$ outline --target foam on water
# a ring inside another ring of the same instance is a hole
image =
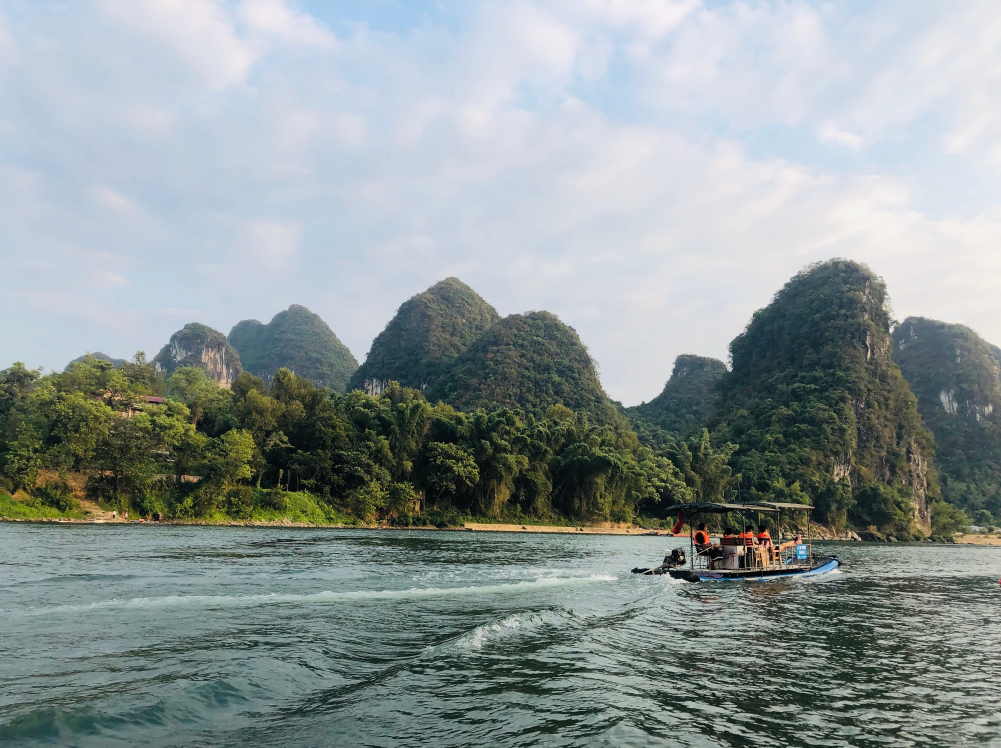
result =
[[[327,590],[315,593],[298,594],[290,593],[274,593],[243,595],[178,595],[121,599],[115,598],[83,604],[37,607],[21,609],[7,609],[2,612],[7,615],[41,615],[66,612],[82,612],[107,608],[126,607],[132,608],[198,606],[208,608],[226,606],[248,606],[305,603],[335,603],[341,601],[372,599],[407,599],[450,596],[506,594],[556,587],[615,581],[617,577],[609,575],[591,575],[584,577],[545,577],[513,583],[475,586],[428,588],[415,588],[396,590],[357,590],[341,592]]]

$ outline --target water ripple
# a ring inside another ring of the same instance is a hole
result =
[[[13,745],[153,746],[536,746],[880,746],[1001,745],[1001,588],[1001,549],[918,546],[839,545],[844,574],[760,585],[682,584],[624,573],[664,556],[665,539],[587,536],[485,536],[468,533],[368,533],[275,529],[155,528],[148,532],[43,529],[0,525],[6,556],[0,568],[0,742]]]

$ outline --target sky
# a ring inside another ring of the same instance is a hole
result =
[[[295,302],[318,313],[360,360],[401,303],[444,277],[459,276],[504,315],[545,308],[576,329],[597,362],[607,393],[630,406],[658,395],[679,353],[726,357],[729,342],[790,277],[811,263],[842,256],[866,263],[887,282],[896,319],[914,315],[962,323],[1001,345],[1001,12],[996,1],[720,2],[704,0],[318,1],[297,0],[0,0],[0,367],[18,361],[55,370],[88,350],[126,358],[141,349],[153,356],[185,322],[199,321],[225,332],[247,317],[265,321]]]

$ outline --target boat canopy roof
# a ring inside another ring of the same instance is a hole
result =
[[[778,512],[784,510],[798,510],[811,511],[813,507],[809,505],[772,502],[761,502],[734,504],[709,502],[694,502],[667,507],[665,511],[670,514],[676,514],[682,512],[689,515],[707,513],[711,514],[716,513],[721,514],[733,511]]]
[[[768,502],[752,502],[750,506],[770,507],[779,510],[795,510],[812,511],[813,507],[809,505],[794,503]]]

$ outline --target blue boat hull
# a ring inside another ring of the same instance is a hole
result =
[[[830,573],[838,569],[841,565],[839,559],[835,556],[826,556],[817,559],[813,566],[806,568],[778,568],[755,570],[729,570],[713,571],[706,569],[671,569],[669,573],[671,577],[691,582],[721,582],[740,581],[763,582],[775,581],[792,577],[807,577]]]

